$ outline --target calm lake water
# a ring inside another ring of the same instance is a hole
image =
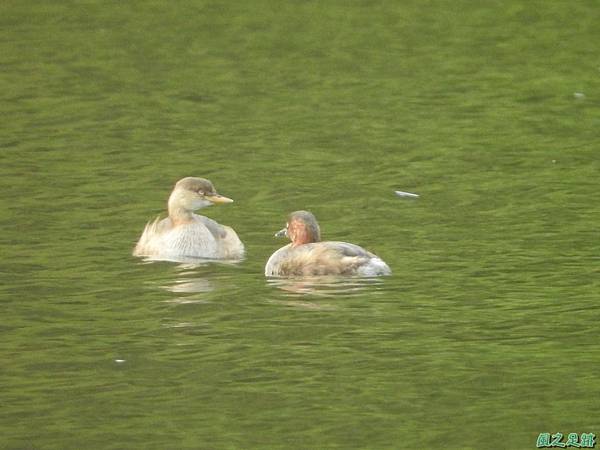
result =
[[[1,265],[1,447],[9,449],[352,449],[530,449],[543,433],[600,433],[599,263],[600,11],[596,2],[490,1],[260,1],[238,2],[86,1],[44,2],[5,0],[0,7],[0,180],[2,208]],[[188,175],[206,177],[236,203],[202,210],[207,216],[234,227],[247,247],[247,258],[239,264],[146,263],[129,255],[146,221],[163,212],[173,182]],[[283,242],[273,238],[290,210],[309,209],[318,217],[325,239],[354,242],[380,255],[391,267],[394,275],[377,280],[269,281],[263,277],[264,262]],[[419,199],[396,198],[394,189],[419,193]]]

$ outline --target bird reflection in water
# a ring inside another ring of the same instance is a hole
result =
[[[368,289],[372,292],[373,288],[383,284],[383,280],[379,278],[351,277],[320,276],[316,277],[303,277],[283,278],[279,277],[267,278],[267,284],[283,291],[284,299],[273,301],[281,305],[298,309],[313,311],[332,311],[337,310],[339,306],[329,301],[339,299],[345,299],[363,294]],[[322,299],[327,299],[328,303],[323,303]]]
[[[368,288],[370,289],[383,284],[383,280],[379,278],[327,276],[314,276],[312,277],[293,277],[287,278],[275,277],[267,278],[268,284],[282,290],[291,295],[304,295],[308,294],[323,297],[330,297],[356,295]]]
[[[209,265],[209,261],[197,262],[195,263],[187,262],[178,266],[176,276],[170,283],[160,286],[165,290],[177,294],[192,294],[190,295],[180,295],[172,299],[165,302],[179,304],[202,303],[209,303],[205,295],[216,289],[216,283],[214,278],[210,279],[201,270]]]

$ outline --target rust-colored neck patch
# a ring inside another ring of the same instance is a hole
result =
[[[314,236],[310,227],[308,227],[303,221],[297,220],[292,220],[288,226],[288,235],[291,241],[293,246],[297,246],[309,243],[318,241],[318,236]]]

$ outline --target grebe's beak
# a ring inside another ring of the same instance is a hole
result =
[[[278,231],[278,232],[274,234],[274,237],[278,237],[276,238],[283,237],[288,237],[287,230],[287,228],[284,228]]]
[[[231,203],[234,201],[231,199],[218,194],[214,194],[212,195],[207,195],[206,194],[205,199],[215,204],[218,204]]]

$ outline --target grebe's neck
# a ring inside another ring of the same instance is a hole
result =
[[[318,231],[315,227],[310,226],[300,221],[293,220],[288,226],[288,235],[290,238],[292,243],[292,247],[300,246],[301,245],[310,243],[319,242],[320,238]]]
[[[168,212],[171,219],[174,225],[177,225],[191,222],[193,219],[193,211],[189,209],[184,205],[186,205],[184,193],[177,189],[175,189],[171,194],[168,201]]]

